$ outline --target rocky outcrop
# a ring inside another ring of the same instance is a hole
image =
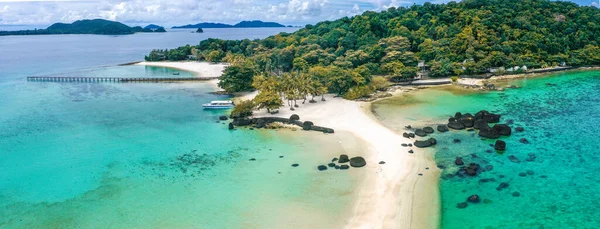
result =
[[[334,130],[330,128],[318,126],[314,125],[314,123],[307,121],[303,122],[298,120],[292,120],[295,118],[293,114],[290,119],[277,117],[266,117],[247,119],[249,118],[237,118],[233,120],[232,124],[235,126],[248,126],[253,125],[257,128],[265,128],[268,124],[276,122],[280,123],[287,124],[295,125],[300,127],[304,130],[316,131],[326,133],[334,133]]]
[[[314,124],[313,122],[309,121],[305,121],[302,125],[303,130],[311,130],[311,129]]]
[[[338,160],[338,163],[346,163],[350,161],[348,155],[343,154],[341,155],[340,156]]]
[[[421,137],[426,137],[427,135],[427,133],[422,129],[416,129],[415,131],[415,135]]]
[[[479,129],[487,127],[489,127],[487,122],[485,120],[481,119],[477,119],[474,123],[474,129]]]
[[[424,127],[423,130],[425,133],[430,134],[434,133],[434,129],[430,127]]]
[[[508,125],[504,124],[497,124],[492,127],[492,129],[493,129],[499,133],[500,135],[505,136],[510,136],[512,131],[511,132],[511,128]]]
[[[465,129],[465,128],[464,124],[461,123],[457,121],[452,121],[448,123],[448,127],[455,130],[460,130]]]
[[[364,158],[362,157],[354,157],[350,159],[350,165],[353,167],[358,168],[362,167],[366,165],[366,162]]]
[[[300,117],[296,114],[292,114],[289,119],[292,121],[299,121],[300,119]]]
[[[486,138],[492,139],[496,139],[500,137],[500,134],[494,129],[487,126],[488,127],[484,127],[479,130],[479,136]]]
[[[221,116],[220,115],[219,120],[224,121],[228,120],[228,117],[226,116]]]
[[[419,148],[424,148],[432,146],[437,144],[437,142],[435,138],[430,138],[430,139],[422,141],[417,140],[416,142],[415,140],[414,146],[418,147]]]
[[[444,133],[442,132],[448,132],[449,130],[447,126],[445,125],[438,125],[437,128],[438,132]]]
[[[229,130],[233,130],[234,128],[234,124],[233,123],[229,123],[228,128]]]

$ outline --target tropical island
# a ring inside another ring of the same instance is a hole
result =
[[[164,28],[156,25],[150,25],[143,28],[139,26],[131,27],[119,22],[112,21],[101,19],[95,19],[91,20],[79,20],[70,24],[64,23],[55,23],[45,29],[26,30],[14,31],[0,31],[0,36],[19,35],[40,35],[63,34],[87,34],[110,35],[123,35],[132,34],[140,32],[166,32]]]
[[[414,5],[410,7],[391,8],[382,12],[369,12],[350,18],[346,17],[333,21],[327,21],[307,26],[294,33],[283,33],[260,40],[236,40],[207,39],[194,46],[185,46],[170,50],[154,50],[146,57],[147,61],[176,61],[190,59],[211,62],[227,62],[231,64],[225,71],[219,86],[230,92],[235,92],[261,89],[254,79],[280,83],[295,82],[304,77],[310,78],[319,92],[332,92],[349,99],[356,99],[372,93],[387,81],[394,82],[411,80],[418,76],[433,78],[500,75],[508,73],[520,73],[531,69],[558,66],[584,66],[600,64],[600,43],[595,37],[600,37],[600,11],[592,7],[579,6],[574,3],[542,0],[509,1],[489,0],[469,0],[456,3]]]
[[[172,29],[178,29],[201,28],[252,28],[275,27],[285,27],[287,26],[274,22],[265,22],[258,20],[255,20],[251,21],[243,21],[233,25],[221,23],[203,23],[193,24],[195,25],[190,24],[182,26],[173,26]]]

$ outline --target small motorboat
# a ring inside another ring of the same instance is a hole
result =
[[[204,109],[226,109],[233,108],[235,105],[233,101],[211,101],[210,103],[204,104],[202,105]]]

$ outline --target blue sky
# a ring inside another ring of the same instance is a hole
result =
[[[154,23],[167,26],[203,22],[213,22],[234,23],[244,20],[255,20],[272,21],[294,25],[303,25],[325,20],[333,20],[345,16],[352,16],[368,10],[383,10],[393,6],[408,6],[414,4],[423,4],[426,0],[0,0],[0,24],[7,25],[48,25],[55,22],[70,22],[81,19],[100,18],[124,22],[132,25]],[[598,5],[598,0],[572,0],[581,5]],[[448,2],[448,0],[429,0],[435,3]]]

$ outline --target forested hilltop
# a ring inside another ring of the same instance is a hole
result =
[[[112,21],[101,19],[94,19],[92,20],[79,20],[70,24],[62,23],[55,23],[45,29],[10,31],[0,31],[0,36],[17,35],[38,35],[61,34],[89,34],[112,35],[120,35],[131,34],[139,32],[166,32],[164,28],[156,25],[150,26],[153,28],[143,28],[139,26],[134,27],[130,27],[119,22]]]
[[[153,50],[146,60],[182,60],[193,54],[196,59],[214,62],[230,62],[234,65],[225,71],[223,87],[231,91],[252,89],[251,80],[243,81],[245,75],[281,75],[287,71],[297,75],[303,73],[326,78],[319,81],[331,92],[345,94],[353,88],[357,91],[373,89],[371,82],[374,75],[381,75],[393,80],[413,78],[418,72],[417,64],[423,60],[430,68],[430,77],[444,77],[488,73],[490,68],[524,66],[535,68],[556,66],[564,63],[571,66],[594,65],[600,64],[600,10],[592,7],[582,7],[570,2],[539,0],[465,0],[458,3],[414,5],[410,7],[392,8],[382,12],[366,12],[358,16],[309,25],[291,34],[283,33],[260,40],[229,41],[214,39],[202,41],[199,45],[182,47],[172,50]]]

